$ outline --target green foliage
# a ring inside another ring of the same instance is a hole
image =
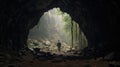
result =
[[[65,13],[61,11],[60,8],[56,8],[57,11],[56,12],[57,15],[63,15]]]
[[[71,27],[71,18],[69,14],[65,13],[62,15],[62,18],[65,25],[64,28],[66,32],[69,32]]]
[[[64,13],[62,17],[63,17],[63,21],[67,23],[70,23],[71,22],[71,18],[69,14],[65,13]]]
[[[66,13],[61,11],[60,8],[56,8],[57,11],[56,12],[57,15],[61,15],[62,17],[62,22],[64,25],[64,30],[66,33],[68,38],[67,39],[70,45],[71,39],[72,38],[71,35],[72,35],[71,32],[71,25],[72,27],[71,23],[72,21],[70,15]]]

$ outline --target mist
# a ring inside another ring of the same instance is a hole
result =
[[[75,21],[71,20],[71,19],[70,15],[66,13],[61,11],[60,8],[54,8],[50,10],[49,11],[44,13],[40,19],[38,23],[35,27],[31,29],[29,33],[28,40],[37,40],[39,42],[39,46],[40,48],[41,46],[40,44],[45,43],[48,45],[50,45],[49,47],[49,49],[52,44],[55,48],[56,47],[55,45],[58,41],[59,39],[62,44],[63,44],[63,48],[65,48],[64,51],[70,49],[70,48],[72,44],[72,39],[75,39],[73,41],[74,46],[78,47],[79,48],[85,48],[87,45],[87,40],[84,34],[80,29],[78,24]],[[71,28],[72,26],[73,28],[73,33],[71,33]],[[83,44],[79,45],[80,43],[78,42],[83,42],[81,43]],[[72,38],[71,34],[72,35],[74,35],[74,37]],[[82,38],[82,41],[80,41],[80,38]],[[73,27],[71,24],[72,21],[73,25]],[[79,31],[74,30],[76,29]],[[84,46],[81,46],[82,45],[84,44]],[[79,47],[80,45],[81,47]],[[51,49],[53,49],[52,47]],[[76,26],[78,27],[75,27]]]

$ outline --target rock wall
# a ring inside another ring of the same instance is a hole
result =
[[[114,37],[117,37],[118,26],[117,23],[118,18],[120,15],[119,11],[120,11],[119,7],[119,3],[120,3],[118,0],[114,1],[115,0],[106,1],[108,0],[0,0],[0,45],[1,49],[16,50],[18,50],[27,45],[26,42],[27,42],[27,38],[29,31],[32,27],[36,25],[39,20],[39,19],[44,12],[52,8],[56,7],[60,7],[62,11],[66,12],[70,14],[73,20],[74,20],[78,23],[85,34],[88,40],[89,45],[91,46],[95,46],[95,48],[98,44],[102,44],[106,50],[111,51],[109,50],[113,50],[117,52],[119,49],[117,46],[118,40]]]

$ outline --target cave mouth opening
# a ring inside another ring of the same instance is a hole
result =
[[[37,25],[32,28],[29,32],[27,43],[28,44],[28,48],[32,50],[35,48],[39,48],[41,51],[48,52],[54,52],[52,53],[58,52],[58,45],[57,47],[58,40],[60,41],[61,45],[60,50],[61,48],[61,52],[67,52],[71,50],[78,51],[82,49],[83,49],[88,46],[87,40],[86,37],[82,31],[79,26],[79,24],[78,24],[73,20],[72,20],[71,16],[67,13],[66,12],[62,12],[59,7],[57,7],[52,9],[51,9],[46,12],[44,12],[44,13],[41,17]]]

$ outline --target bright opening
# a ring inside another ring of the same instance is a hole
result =
[[[61,44],[61,48],[60,46],[61,52],[66,52],[72,50],[77,51],[82,49],[86,47],[87,47],[88,43],[87,45],[87,40],[84,34],[81,30],[79,26],[75,21],[71,19],[70,15],[65,12],[63,12],[59,9],[61,8],[54,8],[50,10],[49,11],[44,13],[40,19],[38,23],[35,27],[30,30],[28,38],[28,46],[32,51],[34,47],[35,48],[40,48],[41,51],[57,52],[58,50],[58,45],[57,47],[58,39]]]

